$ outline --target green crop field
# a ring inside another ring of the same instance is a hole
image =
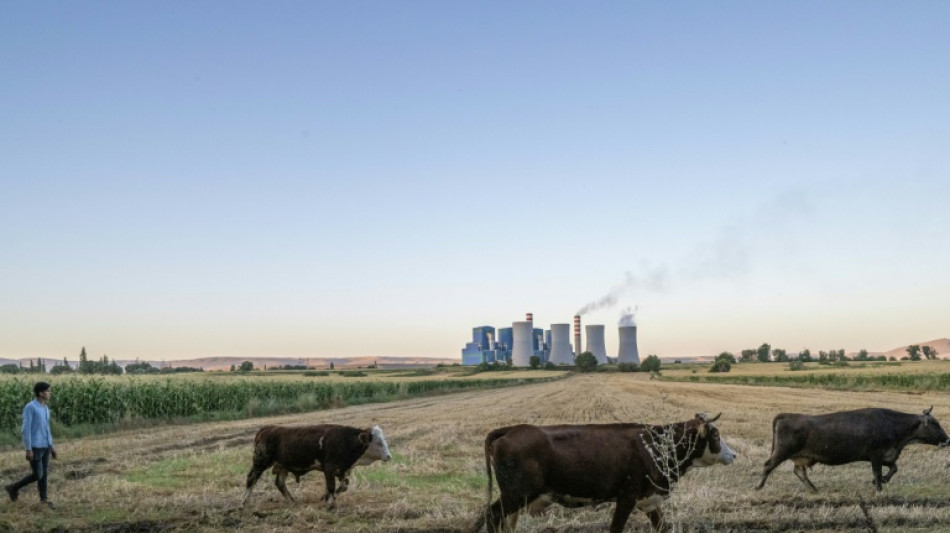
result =
[[[271,414],[309,411],[362,403],[381,402],[471,389],[504,387],[521,383],[557,379],[566,373],[543,371],[518,371],[469,374],[454,371],[437,373],[403,371],[360,372],[366,376],[351,377],[352,371],[312,376],[301,373],[253,373],[249,375],[218,373],[159,376],[120,376],[112,377],[58,376],[43,377],[52,381],[53,395],[50,401],[54,429],[72,435],[149,422],[184,421],[188,419],[232,419]],[[30,400],[34,376],[0,379],[0,442],[9,445],[19,441],[20,416],[24,404]]]

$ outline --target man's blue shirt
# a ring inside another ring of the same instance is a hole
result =
[[[53,447],[53,442],[50,430],[49,419],[49,410],[47,406],[35,399],[24,407],[23,416],[22,436],[24,445],[26,450],[30,450],[33,448],[49,448]]]

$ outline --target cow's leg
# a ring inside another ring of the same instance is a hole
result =
[[[635,500],[632,495],[624,494],[617,497],[614,513],[610,525],[610,533],[621,533],[634,507]]]
[[[286,485],[286,480],[288,475],[288,471],[282,468],[277,469],[277,474],[275,478],[275,484],[282,495],[287,499],[291,501],[295,501],[288,489]]]
[[[652,528],[657,531],[665,531],[668,529],[666,526],[662,511],[659,506],[648,513]],[[610,533],[614,533],[612,529]]]
[[[535,500],[539,495],[529,498],[520,498],[510,496],[511,492],[506,493],[502,493],[498,501],[493,504],[490,511],[489,524],[489,533],[513,532],[515,530],[521,509],[529,502]]]
[[[338,488],[336,489],[335,493],[338,494],[348,491],[348,486],[350,481],[349,476],[351,470],[347,470],[349,471],[344,472],[341,478],[340,484]]]
[[[814,492],[818,492],[817,488],[814,486],[807,476],[807,467],[801,464],[795,464],[794,471],[795,475],[808,487]]]
[[[786,460],[788,459],[788,456],[782,453],[780,449],[772,453],[772,455],[764,464],[761,480],[756,487],[757,490],[762,488],[771,472],[778,466]]]
[[[511,533],[515,531],[520,514],[520,510],[518,510],[509,514],[508,514],[505,520],[505,531]]]
[[[874,478],[874,485],[877,491],[881,491],[883,483],[882,468],[882,463],[878,461],[872,461],[871,465]]]
[[[884,463],[885,466],[888,466],[889,469],[886,475],[882,478],[883,483],[888,483],[897,470],[896,463]]]
[[[258,481],[266,468],[267,467],[259,468],[255,464],[247,475],[246,486],[246,491],[241,505],[244,506],[247,502],[251,494],[253,487]]]
[[[488,533],[501,533],[501,524],[504,518],[504,512],[500,497],[488,508],[485,519],[485,522]]]
[[[326,469],[324,472],[326,487],[326,493],[322,499],[327,502],[328,508],[335,508],[335,496],[336,486],[335,469]]]

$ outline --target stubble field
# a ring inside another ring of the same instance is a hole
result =
[[[524,422],[539,424],[633,421],[660,423],[684,420],[698,412],[723,413],[717,425],[739,459],[732,465],[692,470],[678,485],[664,510],[678,529],[694,531],[868,531],[868,518],[879,531],[942,531],[950,521],[950,451],[919,445],[908,446],[898,463],[900,470],[880,494],[874,491],[869,463],[832,467],[817,466],[809,475],[821,492],[808,493],[786,464],[778,468],[761,491],[753,490],[771,446],[771,419],[781,411],[813,413],[872,406],[917,413],[934,404],[934,415],[950,426],[950,395],[944,393],[848,392],[655,381],[644,374],[609,374],[579,375],[554,382],[495,390],[469,392],[383,404],[369,404],[297,415],[150,429],[58,442],[59,460],[52,465],[51,498],[58,505],[55,511],[38,507],[35,489],[24,490],[18,503],[0,502],[0,531],[216,531],[225,530],[284,532],[308,530],[351,532],[463,531],[470,526],[486,501],[482,442],[486,433],[495,427]],[[350,490],[339,497],[334,511],[323,508],[323,475],[315,471],[289,486],[297,501],[285,502],[266,473],[246,507],[239,507],[251,458],[253,434],[263,425],[327,422],[363,426],[378,423],[387,435],[394,461],[355,469]],[[518,532],[605,532],[613,506],[568,510],[553,506],[541,516],[521,518]],[[0,479],[6,484],[29,471],[21,451],[9,450],[0,454]],[[627,531],[648,530],[645,515],[633,513]],[[858,505],[866,501],[868,517]]]

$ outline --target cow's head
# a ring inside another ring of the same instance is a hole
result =
[[[359,437],[362,442],[367,445],[366,450],[357,463],[359,465],[367,465],[377,460],[386,461],[390,461],[392,458],[387,442],[380,427],[377,425],[372,428],[361,432]]]
[[[727,465],[733,463],[736,457],[735,452],[722,440],[718,428],[713,424],[721,415],[721,413],[710,419],[705,413],[698,413],[695,418],[699,421],[697,446],[703,446],[702,455],[693,459],[693,465],[700,467],[710,466],[718,464],[723,464]]]
[[[931,414],[933,406],[928,409],[924,410],[921,416],[921,421],[914,436],[915,441],[927,444],[938,445],[942,447],[950,445],[950,439],[937,420]]]

